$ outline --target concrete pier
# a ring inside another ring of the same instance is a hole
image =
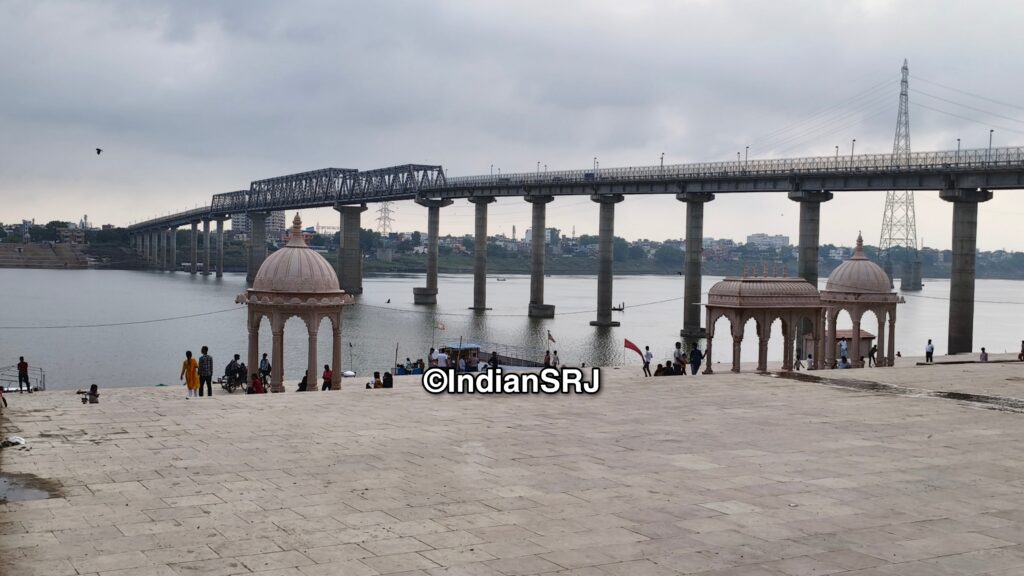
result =
[[[942,190],[939,197],[953,204],[951,281],[950,288],[948,334],[948,354],[967,353],[973,351],[973,333],[976,253],[978,204],[992,199],[992,192],[987,190],[963,189],[953,189]]]
[[[211,248],[210,219],[203,219],[203,246],[204,250],[202,272],[203,275],[209,275],[211,272]]]
[[[340,213],[339,247],[336,266],[340,288],[349,294],[361,294],[363,290],[363,263],[360,240],[361,222],[361,213],[367,210],[367,205],[337,205],[333,208]]]
[[[544,279],[545,247],[546,204],[552,201],[555,197],[540,195],[538,196],[527,196],[523,199],[532,204],[531,255],[531,271],[530,296],[528,316],[535,318],[554,318],[555,307],[544,303]]]
[[[478,311],[483,311],[488,309],[486,305],[486,280],[487,258],[487,228],[488,204],[496,200],[492,197],[475,197],[468,200],[475,205],[474,267],[473,305],[470,309]]]
[[[819,273],[818,269],[819,257],[820,209],[822,203],[830,200],[834,197],[831,192],[819,190],[801,190],[788,193],[789,199],[798,202],[800,206],[798,262],[798,276],[806,280],[816,288],[818,287]],[[796,346],[799,358],[806,359],[808,351],[804,350],[805,335],[813,332],[809,321],[805,320],[799,323],[796,340]]]
[[[438,249],[439,227],[439,214],[440,208],[451,205],[454,201],[447,199],[417,199],[416,203],[428,209],[428,241],[426,275],[426,287],[413,287],[414,304],[431,305],[436,304],[437,286]]]
[[[591,195],[591,201],[599,203],[599,267],[597,287],[597,319],[589,323],[593,326],[606,327],[619,326],[620,322],[612,320],[613,270],[614,209],[616,203],[620,202],[625,198],[620,194]]]
[[[189,268],[190,274],[195,275],[198,271],[198,222],[192,222],[190,225],[190,266]]]
[[[223,227],[224,223],[224,219],[218,218],[216,222],[217,245],[218,243],[217,252],[216,277],[219,278],[223,277],[224,263],[224,231]]]
[[[693,344],[707,337],[707,329],[700,326],[702,314],[701,305],[703,233],[703,224],[704,204],[714,199],[714,194],[701,192],[684,192],[676,195],[676,199],[686,203],[686,234],[685,271],[683,327],[679,334],[684,338],[687,350]]]
[[[266,231],[266,220],[269,214],[264,212],[250,212],[248,215],[250,223],[249,255],[247,273],[247,281],[250,285],[254,280],[255,276],[266,258],[267,254]]]
[[[169,240],[167,253],[165,263],[165,269],[171,272],[175,272],[178,270],[177,241],[177,227],[171,227],[167,232]]]

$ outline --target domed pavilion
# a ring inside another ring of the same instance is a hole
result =
[[[308,351],[309,391],[319,390],[317,383],[320,372],[317,356],[317,340],[320,323],[325,317],[331,321],[333,335],[331,368],[334,376],[331,389],[340,389],[342,348],[342,314],[344,306],[351,303],[351,296],[340,289],[337,275],[333,267],[319,254],[307,246],[302,232],[300,216],[295,215],[288,244],[267,257],[257,273],[252,287],[236,298],[236,302],[248,304],[248,364],[250,372],[256,370],[260,359],[259,334],[263,318],[269,319],[272,336],[272,355],[271,392],[284,392],[284,329],[286,321],[295,315],[305,322],[308,334]]]
[[[771,326],[777,318],[781,320],[784,343],[783,370],[791,370],[794,364],[794,346],[799,325],[806,320],[810,327],[815,351],[819,349],[823,322],[818,290],[804,279],[781,276],[746,277],[730,277],[718,282],[709,290],[706,308],[708,337],[707,341],[705,374],[713,374],[712,343],[715,332],[715,322],[723,316],[729,319],[732,338],[732,372],[740,372],[741,347],[746,323],[751,319],[755,320],[758,339],[758,358],[757,371],[767,372],[767,355]],[[820,358],[820,354],[814,354],[815,359]]]
[[[826,365],[831,367],[837,358],[836,323],[839,314],[844,310],[850,315],[853,327],[849,349],[853,351],[849,360],[854,367],[862,367],[861,357],[866,356],[861,349],[861,324],[864,313],[871,311],[877,319],[878,327],[877,341],[879,348],[877,366],[892,366],[895,358],[895,335],[896,309],[902,298],[890,288],[890,279],[883,269],[864,255],[862,236],[858,235],[854,255],[835,269],[828,278],[825,289],[821,293],[821,302],[825,309],[826,333],[826,342],[830,343],[825,350]],[[886,325],[888,323],[888,339],[886,342]]]

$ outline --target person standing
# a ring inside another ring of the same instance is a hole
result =
[[[324,369],[322,376],[323,382],[321,391],[325,391],[330,390],[332,386],[332,382],[333,374],[331,370],[329,365],[325,364]]]
[[[1022,340],[1021,345],[1021,351],[1018,355],[1018,361],[1024,361],[1024,340]]]
[[[931,339],[928,339],[927,344],[925,350],[925,359],[926,363],[932,363],[933,361],[934,346]]]
[[[547,368],[551,367],[551,353],[548,349],[545,353],[543,360],[543,368]]]
[[[193,357],[191,351],[186,351],[186,358],[182,365],[181,373],[179,379],[184,380],[187,388],[187,394],[186,398],[197,397],[197,389],[199,385],[198,364],[197,360]]]
[[[681,342],[675,342],[675,349],[673,353],[672,368],[675,375],[685,375],[685,367],[686,363],[685,352],[683,351]]]
[[[202,346],[201,351],[201,355],[198,362],[199,384],[198,392],[200,397],[204,396],[203,386],[206,385],[208,397],[212,397],[212,385],[213,363],[213,359],[208,353],[208,346]]]
[[[983,347],[982,346],[980,356],[979,358],[980,362],[988,362],[989,360],[989,356],[985,348]]]
[[[692,346],[689,356],[691,371],[691,375],[697,375],[701,365],[702,361],[706,355],[706,354],[699,349],[697,344],[695,342]]]
[[[849,357],[848,351],[849,345],[847,340],[844,336],[840,341],[839,346],[840,357]]]
[[[267,353],[263,353],[262,357],[259,363],[258,370],[259,374],[264,382],[268,382],[272,369]]]
[[[439,354],[434,348],[430,348],[428,357],[429,361],[429,367],[434,367],[438,366],[438,358]]]
[[[17,364],[19,393],[22,393],[22,383],[26,388],[31,395],[32,390],[28,375],[28,364],[23,357],[19,357],[19,363]]]
[[[873,345],[869,351],[868,360],[868,366],[873,368],[876,364],[876,356],[878,349],[878,345]]]
[[[645,346],[645,352],[643,356],[643,372],[645,377],[650,377],[652,376],[650,368],[650,364],[653,359],[653,356],[649,349],[649,346]]]
[[[557,350],[555,350],[552,356],[551,361],[551,367],[557,369],[558,369],[560,365],[560,361]]]
[[[436,363],[437,367],[442,368],[448,368],[449,362],[449,358],[447,354],[443,350],[439,350],[436,354]]]

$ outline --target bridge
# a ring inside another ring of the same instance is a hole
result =
[[[191,273],[198,273],[198,225],[202,222],[205,252],[201,272],[212,272],[210,222],[216,222],[217,242],[216,276],[223,274],[223,221],[244,213],[251,219],[251,238],[265,238],[265,221],[270,211],[333,206],[340,214],[341,240],[337,268],[342,289],[355,294],[362,293],[362,261],[359,243],[360,215],[373,202],[412,200],[428,209],[427,286],[413,289],[416,304],[436,304],[440,209],[464,198],[475,205],[474,310],[486,310],[486,245],[488,204],[500,197],[521,197],[532,205],[531,284],[528,314],[533,317],[554,317],[555,307],[544,302],[544,233],[547,204],[562,196],[587,195],[600,206],[597,317],[591,325],[612,327],[612,246],[615,205],[630,195],[672,194],[687,206],[683,336],[691,341],[707,334],[700,325],[701,257],[704,206],[718,194],[785,193],[800,206],[799,275],[817,286],[820,206],[838,192],[906,190],[939,192],[941,198],[954,204],[952,232],[953,253],[949,317],[948,353],[972,351],[977,217],[978,205],[992,198],[992,190],[1024,189],[1024,147],[922,152],[910,154],[862,154],[593,169],[534,172],[448,178],[442,166],[411,164],[366,171],[330,168],[254,181],[248,189],[212,195],[210,205],[130,225],[134,248],[155,268],[173,270],[177,227],[191,225]],[[250,282],[266,256],[266,242],[250,242],[248,276]]]

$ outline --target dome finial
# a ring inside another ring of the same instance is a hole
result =
[[[863,243],[862,233],[859,230],[854,253],[854,258],[864,258]]]
[[[293,246],[306,247],[305,239],[304,239],[302,231],[302,222],[299,213],[296,212],[292,225],[289,240],[287,244],[289,246]]]

